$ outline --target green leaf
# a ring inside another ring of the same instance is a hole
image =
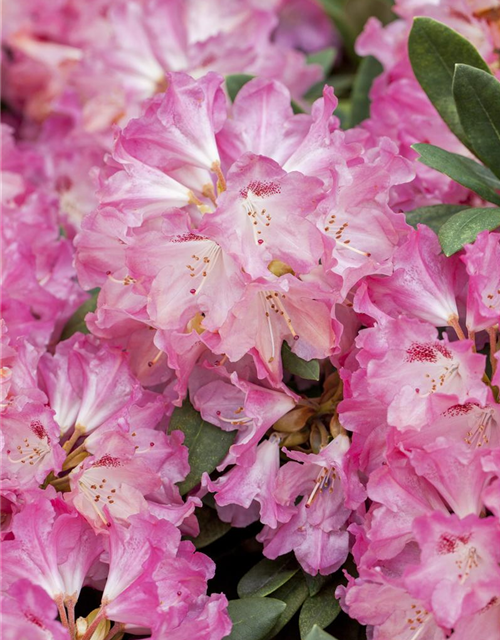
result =
[[[314,53],[307,56],[307,64],[319,64],[323,68],[323,72],[325,77],[329,74],[334,62],[337,55],[337,49],[330,47]]]
[[[298,572],[299,566],[292,553],[287,555],[279,557],[275,560],[271,560],[264,558],[253,567],[243,576],[238,584],[237,591],[239,597],[244,598],[250,596],[258,596],[262,597],[271,594],[293,577]]]
[[[95,311],[97,304],[97,300],[100,289],[96,288],[89,291],[90,296],[74,313],[65,325],[62,331],[60,339],[61,341],[66,340],[71,337],[75,332],[80,332],[88,335],[89,331],[85,322],[85,318],[88,313]]]
[[[331,576],[324,576],[318,573],[316,576],[312,576],[304,571],[304,576],[308,587],[309,595],[312,596],[316,595],[331,579]]]
[[[369,93],[372,85],[375,78],[382,73],[383,68],[379,61],[372,56],[367,56],[361,61],[355,78],[352,95],[352,105],[350,126],[353,127],[369,117],[370,113],[370,102]]]
[[[307,585],[302,572],[296,574],[293,578],[273,593],[273,597],[286,603],[286,607],[269,633],[266,635],[265,640],[270,640],[276,636],[281,630],[293,617],[305,600],[308,595]]]
[[[188,447],[190,471],[185,480],[178,485],[182,496],[199,483],[203,472],[211,473],[226,455],[236,435],[236,431],[227,432],[203,420],[201,416],[193,407],[187,398],[181,408],[175,408],[170,420],[169,432],[180,429],[185,435],[184,444]]]
[[[459,251],[466,244],[474,242],[478,233],[484,230],[493,230],[500,226],[500,208],[472,208],[461,211],[455,215],[441,227],[439,234],[439,238],[443,251],[448,257]]]
[[[500,83],[490,73],[462,64],[457,64],[455,70],[453,85],[453,92],[460,121],[475,155],[500,178]]]
[[[304,640],[310,632],[315,624],[322,629],[328,626],[337,617],[340,612],[340,606],[335,597],[335,589],[339,582],[336,581],[327,585],[315,596],[309,596],[305,601],[300,613],[299,620],[300,637]]]
[[[231,632],[226,638],[226,640],[262,640],[273,627],[286,607],[286,604],[280,600],[270,598],[250,597],[239,600],[235,600],[229,601],[228,608],[228,612],[233,624]]]
[[[326,632],[317,625],[315,624],[304,640],[336,640],[333,636]]]
[[[229,75],[225,78],[227,93],[233,103],[240,89],[252,79],[255,77],[253,75],[245,74],[234,74],[233,75]]]
[[[437,233],[443,224],[453,215],[464,209],[468,208],[468,205],[461,204],[463,205],[435,205],[417,208],[409,212],[405,213],[407,223],[416,228],[419,223],[424,224],[428,226]]]
[[[350,58],[355,61],[358,59],[356,52],[355,54],[354,44],[358,34],[354,26],[348,16],[345,9],[345,2],[342,0],[320,0],[320,2],[327,14],[331,17],[341,36],[344,49]]]
[[[435,169],[448,176],[460,184],[470,189],[485,199],[495,204],[500,205],[500,195],[495,191],[500,189],[500,181],[489,169],[469,158],[457,154],[451,153],[433,145],[420,143],[412,146],[420,155],[419,161],[428,166]]]
[[[410,59],[416,78],[443,119],[450,129],[465,145],[469,147],[469,142],[460,122],[453,95],[452,86],[455,64],[466,64],[489,73],[488,66],[479,53],[468,40],[447,26],[428,17],[416,17],[409,38],[409,51]]]
[[[284,369],[293,374],[301,377],[304,379],[318,381],[320,376],[320,368],[319,361],[315,359],[308,361],[304,360],[292,352],[287,342],[283,342],[281,353],[283,365]]]
[[[200,508],[195,511],[199,526],[200,532],[196,538],[188,537],[194,544],[197,549],[203,548],[222,537],[224,535],[231,529],[231,524],[229,523],[222,522],[219,518],[216,511],[212,508],[205,505],[201,508]]]

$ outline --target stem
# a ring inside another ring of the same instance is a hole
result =
[[[68,614],[68,628],[71,640],[73,640],[76,638],[75,617],[75,610],[76,598],[73,596],[69,596],[71,597],[66,598],[65,603],[67,608]]]
[[[67,453],[69,453],[76,442],[83,432],[83,430],[81,426],[77,425],[76,427],[75,425],[74,431],[70,438],[64,443],[63,448],[66,452]]]
[[[466,339],[465,335],[463,331],[460,326],[459,321],[457,316],[454,316],[449,319],[449,324],[455,331],[459,339],[462,340]]]
[[[490,360],[492,371],[492,378],[495,373],[497,366],[497,361],[495,357],[496,350],[497,346],[497,327],[489,327],[488,331],[490,346]]]
[[[101,608],[93,621],[87,629],[81,640],[91,640],[92,637],[99,624],[105,617],[105,611]]]
[[[85,442],[84,442],[75,449],[68,454],[64,462],[62,467],[63,471],[65,471],[69,469],[72,462],[75,457],[80,454],[80,453],[85,451]]]
[[[57,490],[63,492],[70,491],[70,480],[69,475],[61,478],[57,478],[51,481],[50,484]]]
[[[58,595],[55,599],[56,604],[58,609],[59,615],[62,625],[66,628],[68,628],[68,620],[65,607],[64,606],[62,595]]]
[[[125,628],[125,625],[122,623],[115,622],[108,633],[105,637],[104,640],[112,640],[113,637]]]
[[[472,347],[473,352],[476,353],[475,333],[476,332],[472,330],[468,330],[468,339],[472,341],[473,344]]]

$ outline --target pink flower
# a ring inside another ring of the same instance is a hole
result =
[[[248,510],[255,500],[260,504],[260,522],[272,528],[277,528],[278,521],[285,522],[287,518],[287,509],[277,502],[275,496],[280,459],[279,438],[274,435],[267,440],[262,441],[257,448],[255,461],[251,464],[237,464],[212,483],[207,473],[203,478],[203,482],[211,492],[215,492],[215,500],[218,506],[238,505]]]
[[[348,437],[339,435],[318,454],[305,454],[294,451],[287,451],[288,457],[301,462],[290,462],[281,467],[278,476],[277,487],[274,493],[275,499],[285,507],[290,507],[296,512],[291,516],[287,515],[286,521],[273,529],[267,525],[257,538],[264,543],[264,555],[272,559],[293,550],[301,566],[309,573],[327,575],[333,572],[344,563],[349,547],[349,538],[345,525],[351,511],[346,505],[346,501],[353,506],[358,506],[364,497],[358,481],[354,476],[346,474],[343,468],[343,459],[349,447]],[[298,496],[302,496],[302,500],[295,506]]]
[[[391,640],[395,638],[418,638],[422,640],[444,640],[447,634],[445,630],[439,627],[433,614],[425,608],[423,601],[413,597],[403,588],[393,584],[379,574],[374,573],[364,578],[350,579],[347,588],[338,586],[337,595],[341,597],[342,608],[347,612],[349,616],[368,626],[374,640]]]
[[[287,341],[297,355],[306,360],[325,357],[333,353],[335,342],[334,325],[330,317],[329,304],[325,302],[327,294],[314,285],[303,282],[292,276],[285,275],[274,281],[262,283],[258,281],[247,286],[245,294],[241,301],[233,307],[228,318],[219,331],[219,336],[207,337],[204,341],[215,353],[225,353],[233,363],[250,352],[254,359],[259,378],[267,377],[273,385],[279,385],[282,379],[281,348],[283,341]]]
[[[275,162],[265,157],[246,154],[234,163],[227,175],[227,189],[219,198],[217,211],[210,216],[205,232],[212,235],[231,256],[237,261],[252,278],[270,276],[268,267],[273,260],[278,260],[288,265],[299,274],[307,273],[317,265],[322,251],[322,244],[320,234],[306,217],[312,214],[321,196],[321,182],[313,178],[308,178],[296,172],[287,173]],[[228,225],[234,229],[230,237],[227,233]]]
[[[500,571],[498,567],[500,534],[498,523],[492,518],[479,518],[472,514],[461,520],[456,516],[437,513],[431,516],[419,518],[414,522],[414,532],[422,552],[420,564],[415,567],[409,567],[405,575],[405,583],[411,594],[422,599],[427,608],[431,608],[437,620],[444,626],[453,627],[460,618],[478,612],[496,596],[500,587]]]
[[[468,275],[467,317],[466,321],[467,327],[470,331],[480,331],[497,325],[500,319],[500,275],[498,267],[500,260],[500,234],[483,231],[477,237],[474,243],[465,246],[465,255],[461,257],[466,266]]]
[[[70,511],[59,499],[51,500],[44,496],[39,495],[32,501],[27,503],[21,511],[14,516],[12,526],[13,540],[2,541],[2,549],[4,582],[11,585],[22,578],[42,587],[55,601],[71,598],[76,602],[89,570],[102,552],[102,543],[82,517],[78,513]]]
[[[65,455],[59,443],[59,429],[54,419],[54,412],[40,404],[28,403],[21,410],[17,411],[13,408],[9,408],[2,416],[2,477],[11,479],[24,488],[35,488],[42,483],[50,472],[57,474],[61,470]]]
[[[447,258],[440,254],[441,250],[437,237],[431,229],[420,224],[417,231],[410,231],[407,241],[394,252],[394,274],[388,277],[372,277],[367,279],[370,298],[383,311],[393,316],[403,313],[438,326],[457,325],[458,317],[455,295],[455,285],[458,257]]]
[[[32,584],[29,579],[22,579],[13,584],[8,591],[1,594],[2,627],[2,637],[6,640],[17,640],[24,638],[31,640],[70,640],[69,634],[60,622],[56,621],[57,613],[57,608],[55,604],[42,588]]]

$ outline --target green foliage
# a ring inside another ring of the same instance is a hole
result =
[[[199,413],[194,409],[189,400],[185,400],[181,408],[175,408],[170,421],[169,432],[176,430],[181,430],[185,434],[184,444],[188,447],[189,455],[190,472],[184,481],[178,485],[182,496],[198,484],[204,472],[211,473],[226,455],[236,435],[236,431],[227,432],[203,420]]]
[[[215,509],[205,505],[195,511],[201,533],[195,538],[190,538],[193,542],[197,549],[201,549],[207,546],[213,542],[219,539],[231,529],[231,524],[223,522],[220,520]]]
[[[500,209],[496,208],[473,208],[461,211],[448,220],[441,228],[439,232],[439,239],[444,252],[448,257],[459,251],[466,244],[474,242],[478,233],[484,230],[493,230],[500,226]]]
[[[489,73],[489,67],[474,47],[468,40],[447,26],[430,18],[424,17],[419,17],[414,20],[414,24],[409,37],[409,51],[410,59],[415,76],[445,122],[456,136],[468,147],[469,143],[459,118],[453,94],[453,77],[456,64],[466,64]]]
[[[335,59],[337,55],[337,51],[334,47],[329,47],[315,53],[311,54],[307,56],[307,60],[308,64],[318,64],[322,67],[325,78],[329,74]]]
[[[419,161],[426,165],[439,171],[447,175],[460,184],[470,189],[485,199],[495,204],[500,205],[500,195],[496,192],[500,187],[500,181],[489,169],[469,158],[453,153],[448,152],[438,147],[428,144],[419,143],[412,146],[420,155]]]
[[[226,640],[262,640],[274,626],[282,613],[286,608],[286,603],[276,599],[270,598],[251,597],[242,599],[229,601],[228,612],[233,623],[233,627],[230,635],[226,637]]]
[[[90,297],[78,308],[65,325],[62,331],[60,339],[61,341],[66,340],[71,337],[74,333],[79,332],[86,334],[90,333],[85,322],[85,318],[88,313],[95,311],[97,304],[97,300],[100,289],[96,288],[89,291]]]
[[[299,627],[302,640],[305,639],[315,625],[323,629],[333,622],[340,612],[340,606],[335,597],[335,590],[339,582],[335,581],[328,584],[318,593],[314,596],[309,596],[305,601],[302,607],[299,618]]]
[[[258,596],[262,597],[270,594],[277,590],[294,576],[298,572],[299,566],[292,553],[284,556],[279,557],[275,560],[264,558],[247,572],[240,581],[237,588],[238,596],[241,598],[252,596]]]
[[[500,83],[491,74],[467,65],[457,64],[455,70],[453,82],[453,93],[460,122],[475,155],[500,178]]]
[[[290,347],[285,341],[282,346],[281,355],[284,369],[290,373],[297,375],[304,379],[318,381],[320,376],[320,368],[319,361],[315,359],[308,361],[304,360],[292,352]]]
[[[370,102],[369,93],[375,78],[382,73],[383,68],[380,62],[372,56],[366,56],[360,63],[354,82],[351,100],[352,102],[351,106],[350,125],[352,127],[360,123],[369,117],[370,113]]]
[[[418,224],[424,224],[428,226],[437,233],[444,223],[452,216],[462,210],[468,208],[468,205],[462,204],[464,205],[435,205],[417,208],[409,212],[405,213],[407,223],[416,228]]]
[[[304,640],[335,640],[335,638],[315,624],[310,631]]]
[[[307,585],[302,572],[297,572],[292,578],[276,591],[273,593],[273,597],[286,603],[286,608],[282,613],[264,640],[270,640],[276,636],[281,630],[293,617],[299,609],[307,597],[308,593]]]
[[[227,93],[233,103],[240,89],[252,79],[255,77],[248,74],[232,74],[234,75],[229,75],[225,78]]]

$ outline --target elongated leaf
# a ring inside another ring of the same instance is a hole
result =
[[[500,176],[500,82],[488,72],[458,63],[455,69],[453,84],[453,92],[460,121],[465,133],[476,156],[498,176]]]
[[[292,576],[294,577],[272,594],[274,598],[279,599],[286,603],[286,607],[269,633],[266,635],[265,640],[270,640],[276,636],[281,630],[292,618],[304,602],[308,595],[308,589],[302,571]]]
[[[315,624],[304,640],[336,640],[333,636],[326,632],[317,625]]]
[[[98,288],[89,291],[90,297],[78,308],[65,325],[62,331],[60,341],[65,340],[71,337],[74,333],[79,332],[86,334],[90,333],[85,322],[85,316],[89,313],[95,311],[97,304],[97,300],[100,289]]]
[[[337,55],[337,49],[330,47],[314,53],[307,56],[307,60],[308,64],[319,64],[323,69],[324,76],[326,77],[329,73],[333,65],[335,59]]]
[[[320,574],[315,575],[317,576],[312,576],[304,571],[304,576],[308,587],[309,595],[312,596],[316,595],[332,578],[332,576],[323,576]]]
[[[181,408],[175,408],[170,421],[169,431],[180,430],[185,434],[184,444],[188,447],[189,455],[190,472],[184,481],[179,484],[179,489],[182,496],[199,483],[203,472],[211,473],[222,460],[227,453],[236,435],[236,431],[225,432],[216,426],[204,421],[188,400],[185,400]]]
[[[431,205],[433,206],[421,207],[405,213],[407,223],[416,228],[419,223],[424,224],[428,226],[437,233],[443,224],[452,216],[462,210],[468,208],[468,205]]]
[[[449,256],[457,252],[466,244],[473,242],[476,238],[478,233],[484,230],[493,230],[500,226],[500,208],[474,208],[464,210],[456,214],[440,228],[439,239],[444,253]]]
[[[417,17],[414,22],[409,39],[409,51],[410,59],[415,76],[445,122],[451,130],[465,145],[469,147],[469,142],[460,122],[453,95],[452,86],[455,64],[466,64],[489,73],[488,66],[479,53],[469,41],[447,26],[428,17]]]
[[[319,380],[320,374],[320,368],[319,361],[314,359],[309,361],[304,360],[292,352],[288,344],[284,341],[281,352],[282,360],[284,369],[293,374],[308,380]]]
[[[252,79],[255,77],[248,74],[234,74],[233,75],[229,75],[225,78],[227,93],[233,103],[238,93],[242,87]]]
[[[190,538],[197,549],[203,548],[222,537],[224,535],[231,529],[231,525],[220,520],[215,509],[205,505],[201,508],[196,510],[196,516],[198,520],[200,531],[199,535],[195,538]]]
[[[352,97],[352,105],[350,126],[353,127],[369,117],[370,113],[370,100],[369,95],[374,79],[383,72],[383,68],[379,61],[372,56],[366,56],[360,63],[354,82]]]
[[[475,192],[483,198],[495,204],[500,205],[500,195],[495,191],[500,189],[500,181],[489,169],[469,158],[457,154],[451,153],[429,144],[416,144],[412,146],[420,155],[419,161],[426,165],[443,173],[459,183]]]
[[[286,607],[286,603],[276,599],[256,597],[251,597],[238,600],[229,601],[228,612],[233,624],[232,630],[225,640],[262,640],[275,624]]]
[[[298,564],[293,555],[286,555],[273,560],[265,558],[258,563],[247,572],[241,579],[237,588],[238,596],[241,598],[252,596],[258,596],[262,597],[271,594],[293,577],[298,572],[299,568]]]
[[[338,582],[334,581],[323,588],[317,595],[308,597],[305,601],[300,613],[299,620],[299,627],[302,640],[309,634],[315,624],[322,629],[331,624],[340,612],[340,606],[335,596],[335,590]]]
[[[358,34],[354,26],[348,16],[345,7],[346,2],[343,0],[320,0],[320,2],[327,14],[331,17],[341,36],[343,45],[349,57],[353,60],[357,60],[358,58],[354,49],[354,44]]]

